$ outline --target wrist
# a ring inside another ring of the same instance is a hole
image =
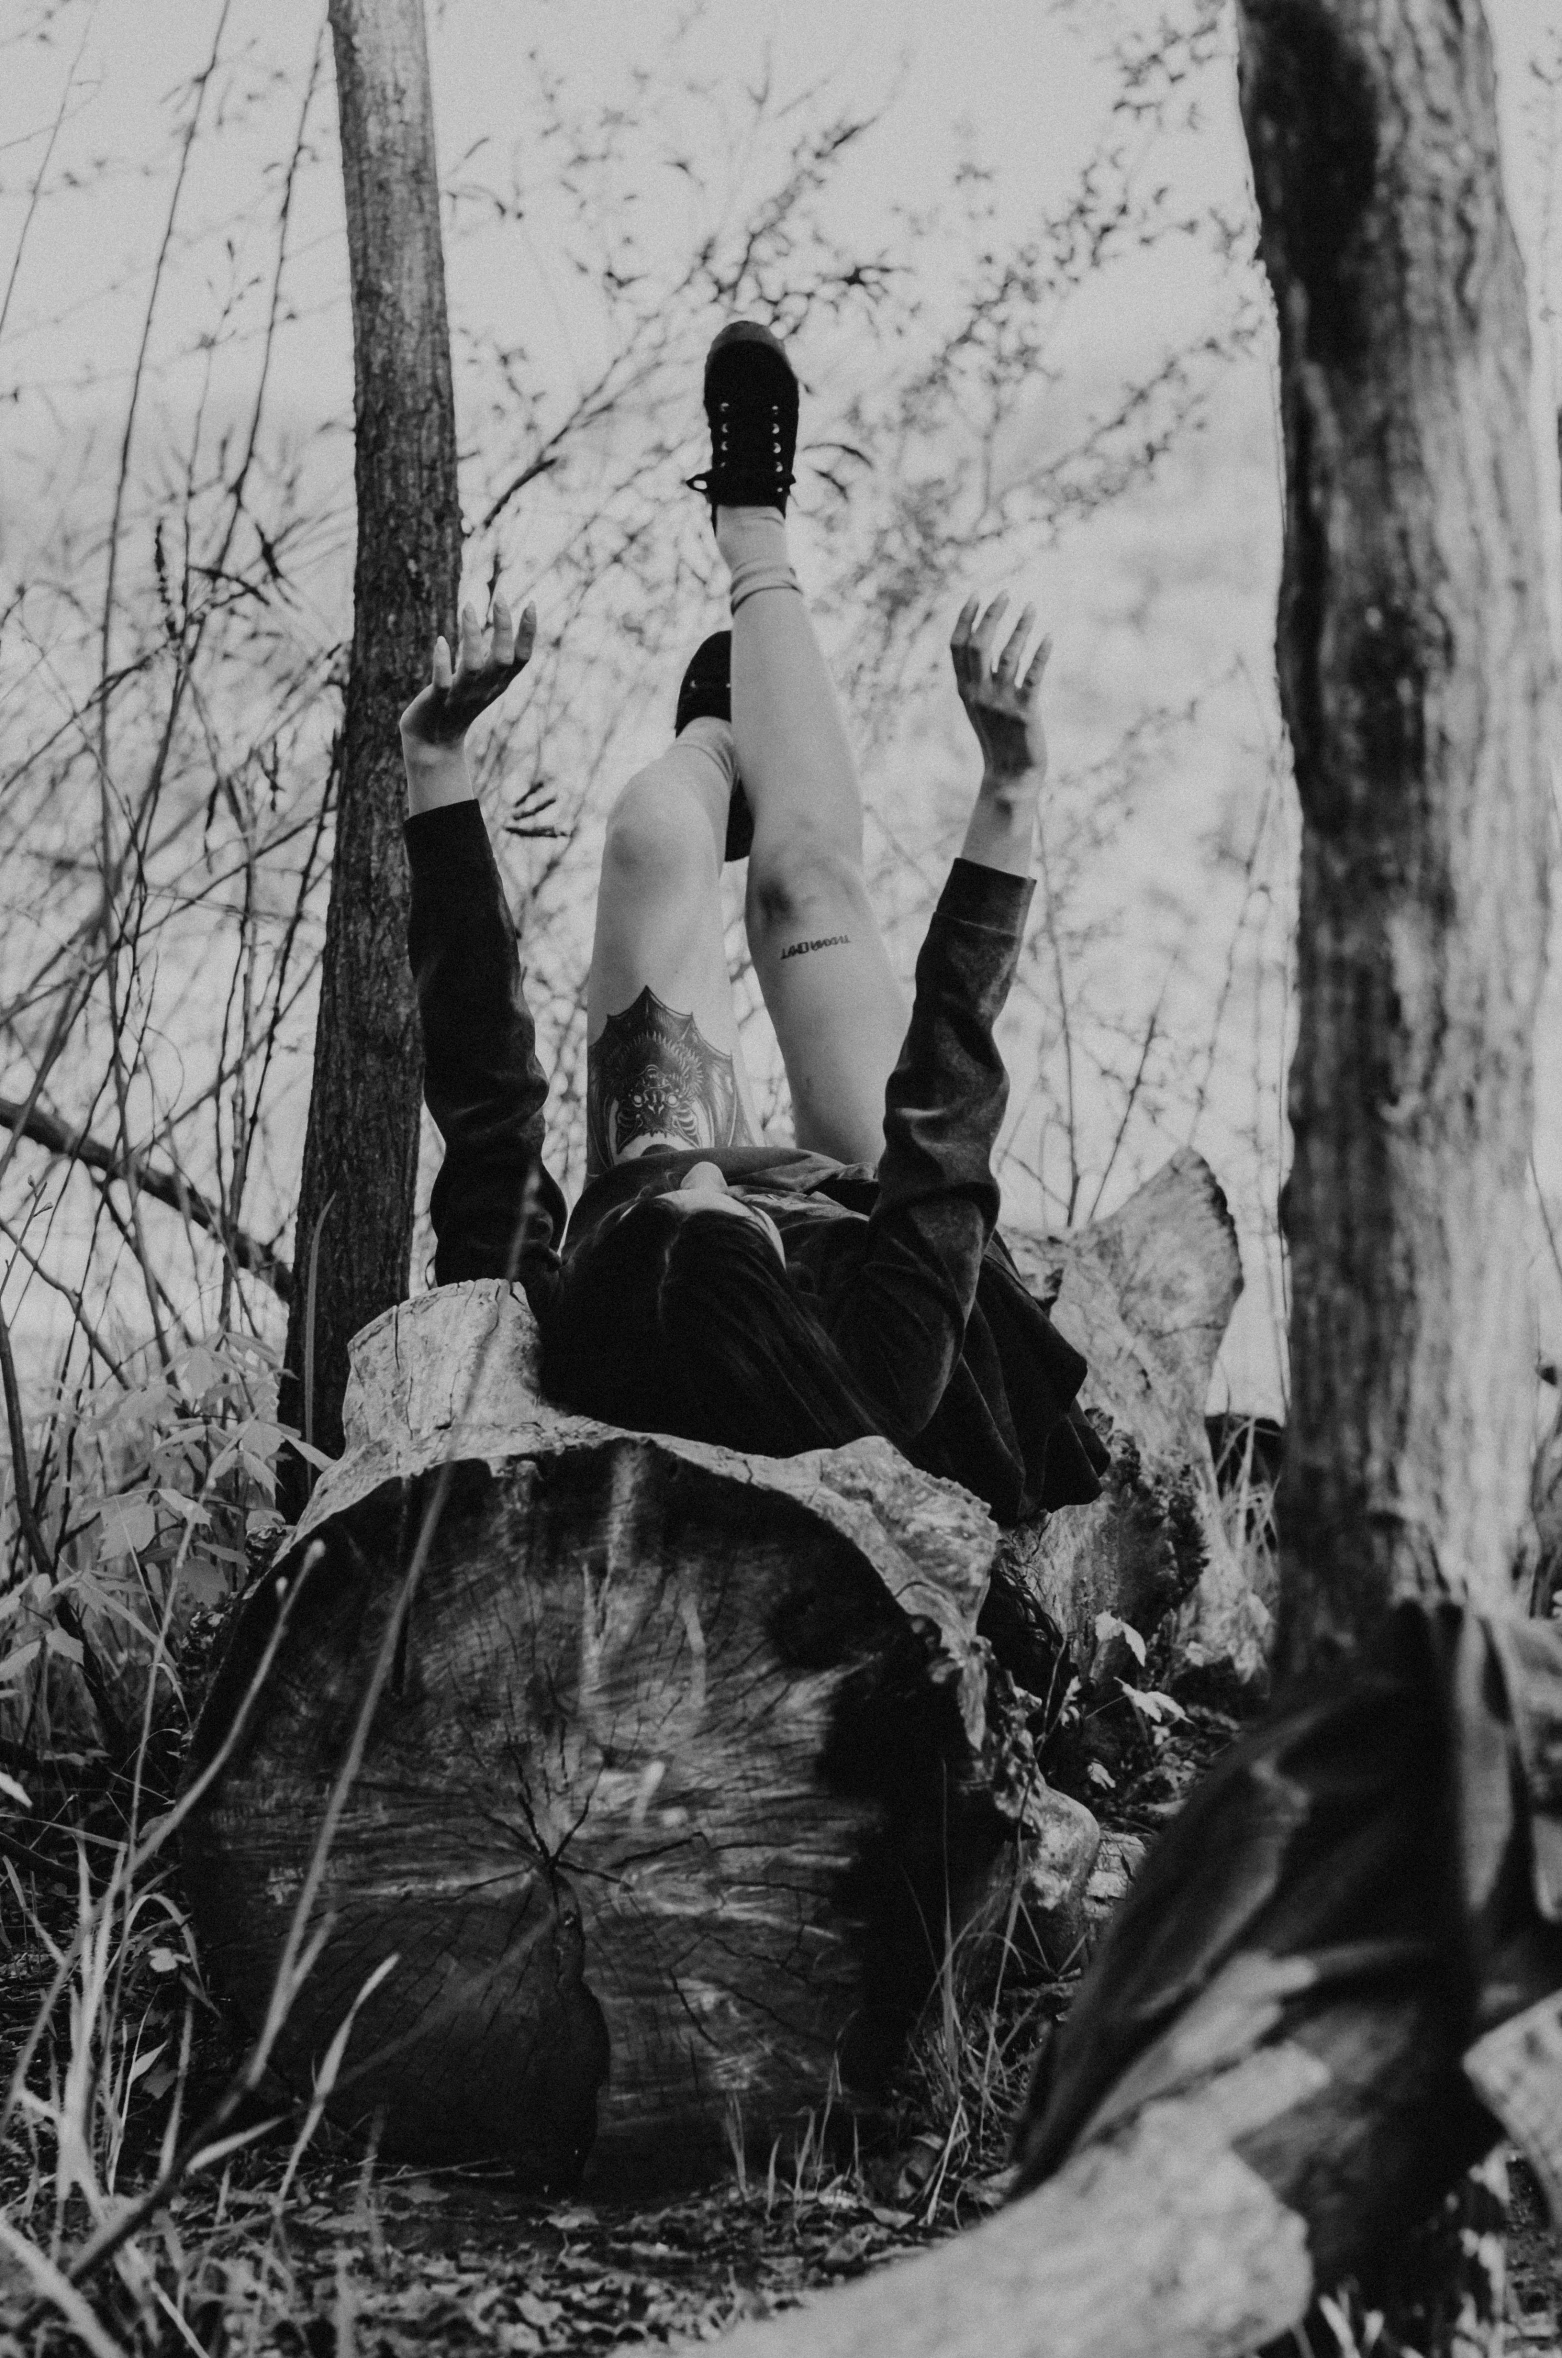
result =
[[[408,784],[409,810],[414,815],[474,796],[464,741],[451,745],[432,745],[403,735],[401,743]]]
[[[1027,764],[1018,768],[997,768],[990,765],[984,766],[977,799],[993,805],[1018,809],[1034,806],[1038,799],[1043,781],[1043,773],[1033,765]]]
[[[1019,773],[986,773],[970,816],[961,855],[974,863],[1020,877],[1030,876],[1041,775],[1034,769]]]

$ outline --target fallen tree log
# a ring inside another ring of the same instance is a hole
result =
[[[985,1666],[970,1633],[996,1534],[983,1509],[955,1486],[919,1476],[881,1442],[794,1460],[758,1460],[555,1415],[527,1394],[494,1432],[435,1426],[367,1429],[334,1488],[323,1483],[299,1546],[246,1614],[200,1722],[213,1735],[232,1720],[286,1586],[302,1580],[285,1651],[248,1741],[187,1841],[186,1870],[196,1924],[216,1979],[258,2023],[376,1654],[393,1656],[319,1892],[330,1936],[277,2047],[283,2074],[303,2080],[378,1965],[401,1959],[358,2018],[338,2116],[382,2120],[385,2148],[431,2160],[497,2156],[541,2182],[570,2177],[592,2151],[600,2184],[705,2172],[719,2163],[731,2114],[768,2139],[825,2099],[833,2068],[871,2094],[925,1991],[944,1917],[944,1879],[979,1890],[1013,1829],[979,1770],[987,1742]],[[459,1395],[479,1341],[503,1399],[531,1336],[524,1303],[487,1283],[427,1297],[379,1322],[359,1360],[358,1407],[388,1408],[372,1376],[412,1368],[411,1393]]]
[[[287,1596],[287,1638],[234,1757],[189,1829],[184,1860],[195,1925],[214,1980],[259,2025],[299,1910],[322,1946],[279,2035],[274,2062],[305,2086],[362,1996],[331,2110],[342,2121],[380,2120],[383,2149],[428,2161],[501,2157],[539,2183],[590,2170],[597,2188],[671,2182],[718,2166],[736,2128],[763,2151],[840,2086],[848,2105],[876,2102],[953,1934],[990,1920],[1022,1846],[1033,1904],[1062,1906],[1089,1873],[1097,1834],[1088,1810],[1046,1792],[1026,1734],[1027,1707],[976,1632],[1000,1535],[979,1501],[911,1467],[882,1439],[783,1461],[611,1428],[552,1409],[536,1390],[534,1329],[520,1294],[491,1282],[446,1288],[392,1311],[358,1336],[344,1415],[349,1449],[321,1481],[284,1558],[247,1603],[198,1725],[196,1768],[232,1726]],[[1199,1397],[1176,1408],[1207,1459]],[[1098,1328],[1112,1296],[1109,1266],[1088,1296]],[[1162,1349],[1177,1304],[1159,1300]]]

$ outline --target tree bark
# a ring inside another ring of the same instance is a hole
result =
[[[401,832],[404,796],[396,718],[427,667],[432,635],[451,624],[459,588],[461,544],[453,402],[430,86],[421,0],[331,0],[353,310],[357,534],[353,638],[311,1097],[300,1188],[286,1364],[293,1383],[284,1408],[302,1421],[313,1259],[313,1385],[307,1411],[314,1443],[334,1454],[342,1445],[341,1408],[351,1335],[407,1292],[420,1119],[421,1047],[405,942],[409,885]]]
[[[1008,1236],[1021,1274],[1089,1364],[1081,1402],[1112,1454],[1101,1500],[1004,1534],[982,1627],[1022,1684],[1036,1685],[1021,1659],[1005,1652],[1009,1621],[1030,1599],[1066,1640],[1074,1665],[1088,1681],[1096,1668],[1125,1668],[1121,1643],[1103,1650],[1094,1632],[1103,1611],[1149,1634],[1179,1606],[1178,1678],[1222,1701],[1252,1702],[1266,1691],[1268,1616],[1226,1538],[1204,1415],[1215,1359],[1243,1282],[1234,1224],[1215,1175],[1195,1152],[1180,1150],[1110,1217],[1060,1239],[1013,1231]]]
[[[1277,660],[1303,815],[1298,1041],[1289,1088],[1295,1158],[1282,1205],[1292,1275],[1292,1395],[1281,1493],[1281,1661],[1291,1669],[1356,1642],[1395,1596],[1447,1587],[1489,1610],[1504,1606],[1525,1514],[1533,1382],[1524,1215],[1532,1099],[1532,1040],[1546,917],[1545,732],[1551,690],[1527,398],[1530,359],[1522,268],[1503,202],[1490,35],[1476,0],[1238,0],[1241,98],[1279,327],[1287,501]]]

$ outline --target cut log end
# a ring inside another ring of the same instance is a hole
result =
[[[277,2061],[303,2078],[386,1954],[399,1962],[359,2015],[335,2112],[361,2123],[379,2115],[385,2147],[427,2160],[492,2153],[543,2182],[569,2176],[593,2146],[599,2184],[710,2170],[735,2112],[766,2142],[825,2102],[834,2070],[858,2102],[875,2098],[935,1969],[948,1889],[979,1891],[1012,1827],[972,1784],[958,1688],[933,1636],[903,1615],[857,1549],[801,1507],[626,1436],[492,1468],[470,1462],[382,1488],[327,1526],[325,1553],[306,1574],[258,1726],[186,1846],[192,1904],[218,1979],[257,2021],[375,1657],[427,1519],[438,1517],[329,1858],[317,1912],[330,1938],[290,2017]],[[276,1608],[274,1587],[250,1615],[207,1711],[213,1729],[231,1720]]]

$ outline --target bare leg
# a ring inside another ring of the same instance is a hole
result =
[[[683,1147],[759,1142],[761,1135],[750,1082],[743,1064],[723,940],[720,875],[735,756],[729,724],[702,717],[624,788],[609,820],[598,893],[595,936],[588,988],[588,1104],[593,1172],[659,1143]]]
[[[827,668],[789,564],[784,521],[778,509],[720,508],[717,541],[733,574],[732,714],[739,766],[756,822],[744,911],[755,967],[784,1058],[793,1100],[797,1142],[850,1162],[876,1164],[883,1147],[884,1088],[904,1039],[909,1014],[868,899],[863,867],[863,812],[857,772]]]

